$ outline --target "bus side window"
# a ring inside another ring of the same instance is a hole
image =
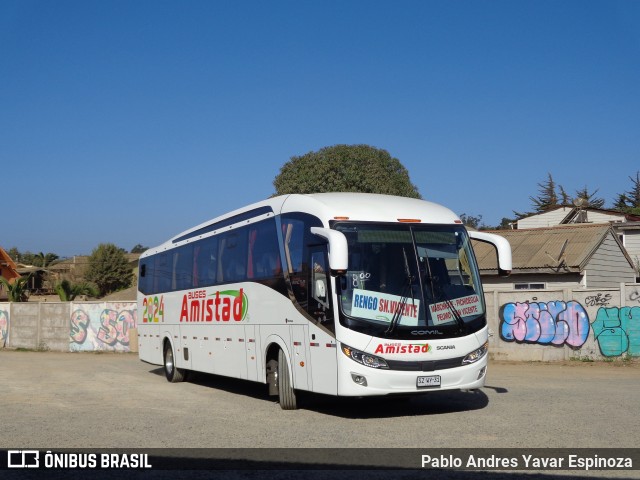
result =
[[[248,252],[247,243],[247,228],[241,228],[221,235],[219,242],[219,255],[218,280],[221,283],[229,283],[243,281],[246,279],[247,269],[247,256]]]
[[[193,284],[192,272],[193,258],[193,245],[187,244],[175,249],[173,255],[173,267],[172,290],[183,290],[192,288]]]
[[[251,226],[248,233],[249,251],[247,278],[251,280],[256,280],[270,278],[277,276],[281,273],[281,265],[275,223],[273,220],[267,220]]]
[[[139,287],[139,291],[146,295],[154,293],[153,290],[153,263],[148,259],[150,258],[146,258],[140,262],[139,276],[138,283]]]
[[[322,226],[322,222],[317,218],[311,215],[299,213],[290,213],[282,216],[281,220],[284,245],[285,262],[288,271],[292,290],[298,304],[313,318],[317,321],[323,322],[327,321],[327,327],[333,328],[328,321],[333,319],[330,308],[329,281],[326,254],[327,250],[326,241],[311,233],[310,228],[314,226]]]
[[[218,241],[217,237],[210,237],[198,242],[194,249],[194,268],[193,266],[194,287],[202,287],[214,285],[216,283],[217,257]]]
[[[171,290],[172,267],[169,258],[169,253],[165,252],[155,256],[153,272],[154,272],[153,279],[153,293],[163,293]]]

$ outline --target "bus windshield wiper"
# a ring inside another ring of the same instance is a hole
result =
[[[390,335],[394,331],[402,316],[403,312],[408,300],[408,292],[410,292],[413,305],[415,305],[415,300],[413,294],[413,287],[412,289],[413,278],[411,274],[405,249],[403,247],[404,262],[406,278],[406,282],[401,293],[401,298],[397,305],[389,326],[385,332],[386,335]]]

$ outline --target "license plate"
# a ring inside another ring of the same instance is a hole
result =
[[[438,375],[431,376],[423,376],[417,377],[417,388],[436,388],[441,386],[441,377]]]

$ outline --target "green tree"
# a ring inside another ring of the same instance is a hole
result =
[[[38,256],[29,251],[24,252],[19,254],[20,259],[20,263],[22,263],[26,265],[35,265],[37,261],[36,257]]]
[[[574,199],[576,200],[581,199],[586,200],[588,206],[595,208],[604,208],[605,200],[601,198],[596,196],[598,189],[590,193],[586,185],[583,189],[576,191]]]
[[[13,282],[9,282],[6,278],[0,276],[0,282],[4,287],[7,293],[8,299],[11,302],[26,302],[28,299],[28,287],[31,274],[26,277],[22,277],[16,278]]]
[[[629,177],[632,183],[632,188],[626,194],[628,201],[629,206],[632,211],[632,213],[636,214],[640,213],[640,171],[638,171],[635,178]]]
[[[548,173],[547,181],[538,183],[539,190],[539,195],[536,197],[529,197],[533,204],[536,212],[539,213],[545,212],[555,207],[560,205],[558,201],[558,196],[556,192],[556,184],[553,179],[551,173]],[[560,189],[564,200],[568,198],[562,187]]]
[[[473,216],[465,213],[460,214],[460,218],[463,223],[466,227],[469,227],[474,229],[479,230],[486,227],[482,220],[482,215]]]
[[[21,255],[17,247],[11,247],[7,252],[7,253],[12,260],[17,263],[22,263],[21,256]]]
[[[516,220],[511,218],[503,217],[500,224],[494,228],[497,230],[507,230],[514,229],[516,222]]]
[[[131,250],[130,253],[135,254],[142,253],[146,251],[149,247],[146,247],[140,244],[136,244]]]
[[[280,170],[273,183],[277,194],[333,192],[357,192],[386,194],[417,198],[421,198],[416,186],[411,183],[407,169],[385,150],[366,145],[335,145],[299,156],[293,156]]]
[[[55,292],[59,297],[61,301],[73,301],[78,295],[87,295],[93,297],[99,297],[99,290],[91,284],[85,282],[76,284],[73,284],[67,280],[63,280],[54,287]]]
[[[628,176],[632,183],[632,188],[628,191],[617,195],[614,205],[614,208],[622,212],[636,215],[640,215],[640,171],[638,171],[635,178]]]
[[[100,245],[94,249],[88,260],[87,270],[85,274],[85,280],[96,285],[101,296],[129,287],[132,283],[133,273],[131,268],[125,255],[126,251],[113,244],[107,243]]]
[[[618,194],[615,201],[614,200],[613,209],[618,211],[623,212],[628,208],[628,203],[629,201],[625,193],[621,193],[623,194]]]
[[[35,256],[33,265],[38,266],[44,268],[59,258],[58,254],[50,253],[45,254],[41,252],[35,255]]]

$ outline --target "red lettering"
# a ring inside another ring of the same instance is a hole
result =
[[[193,300],[191,301],[190,310],[190,320],[191,322],[198,321],[201,314],[200,303],[198,300]]]
[[[229,298],[225,296],[222,300],[223,307],[222,310],[222,320],[226,322],[230,320],[231,316],[231,302]]]
[[[210,298],[206,300],[206,320],[207,322],[211,322],[213,318],[213,312],[212,308],[213,304],[213,299]]]
[[[183,298],[180,317],[180,322],[187,321],[188,321],[188,314],[187,299],[187,295],[184,295]]]
[[[376,348],[375,352],[373,352],[377,354],[381,353],[384,353],[384,349],[382,344],[379,344]]]
[[[220,321],[221,317],[220,316],[219,309],[220,301],[219,292],[216,292],[215,297],[215,317],[216,321]]]
[[[233,317],[235,321],[240,321],[242,320],[243,300],[243,290],[242,287],[239,291],[239,295],[236,298],[233,303]]]

